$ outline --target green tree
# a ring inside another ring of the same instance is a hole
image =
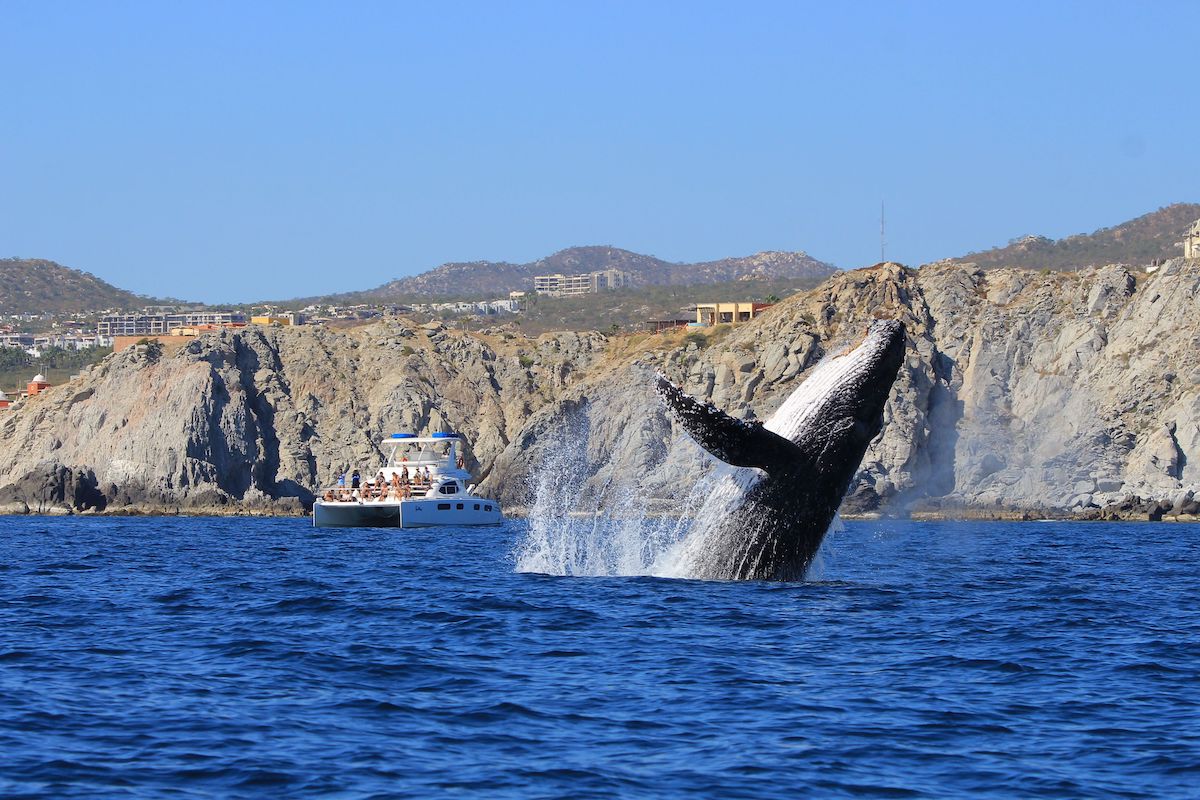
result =
[[[0,371],[21,370],[26,369],[32,365],[32,358],[24,349],[13,347],[0,347]]]

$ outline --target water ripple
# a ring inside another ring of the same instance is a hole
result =
[[[519,523],[487,531],[313,531],[303,520],[3,518],[0,535],[0,797],[422,797],[452,793],[476,797],[669,797],[772,798],[795,793],[831,797],[1193,797],[1200,773],[1200,610],[1193,602],[1200,529],[1187,525],[849,523],[828,538],[819,581],[786,584],[716,583],[648,577],[559,578],[514,572],[511,554],[524,532]]]

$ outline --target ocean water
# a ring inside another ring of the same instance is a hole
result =
[[[409,531],[312,529],[305,520],[0,518],[0,797],[720,797],[1200,797],[1200,525],[1134,524],[850,522],[828,540],[816,580],[794,584],[714,583],[651,577],[561,577],[517,572],[515,553],[527,533],[523,521],[502,528]]]

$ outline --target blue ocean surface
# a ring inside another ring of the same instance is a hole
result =
[[[315,530],[301,519],[0,518],[0,797],[714,797],[1200,797],[1200,526],[1160,524],[852,522],[830,536],[816,580],[802,583],[717,583],[642,577],[577,578],[518,573],[512,553],[525,531],[523,521],[492,529]]]

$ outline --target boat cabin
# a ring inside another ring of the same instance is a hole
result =
[[[427,469],[432,483],[437,485],[439,477],[451,477],[461,479],[470,479],[460,452],[461,439],[457,433],[437,433],[425,438],[405,433],[395,433],[380,443],[380,448],[388,450],[387,462],[381,471],[389,481],[393,473],[400,473],[407,468],[412,478],[418,470],[423,474]],[[455,491],[465,491],[461,488]]]

